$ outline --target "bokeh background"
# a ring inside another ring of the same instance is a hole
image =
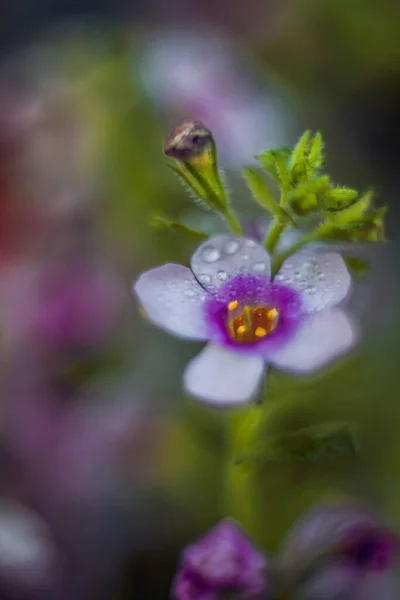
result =
[[[0,593],[5,600],[154,599],[167,597],[181,548],[227,514],[235,516],[266,551],[274,553],[288,528],[304,509],[328,495],[349,495],[366,503],[400,528],[400,359],[398,170],[400,165],[400,5],[393,1],[317,0],[193,0],[99,1],[5,0],[0,11]],[[300,379],[273,372],[266,400],[265,435],[331,421],[350,422],[358,430],[359,454],[326,458],[318,462],[285,461],[252,467],[232,466],[235,453],[243,449],[254,409],[232,413],[210,410],[184,396],[180,377],[187,361],[199,351],[199,344],[176,340],[142,320],[130,288],[142,270],[169,261],[187,264],[198,240],[183,233],[154,226],[154,217],[162,214],[208,233],[224,226],[194,205],[166,166],[161,144],[172,127],[185,117],[201,118],[214,131],[233,201],[248,229],[258,225],[261,214],[245,189],[239,170],[264,148],[294,143],[304,129],[322,130],[327,144],[327,170],[338,183],[362,189],[375,188],[379,202],[388,206],[387,242],[367,249],[370,273],[356,283],[351,304],[364,336],[352,356],[316,378]]]

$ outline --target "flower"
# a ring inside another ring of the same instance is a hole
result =
[[[295,524],[286,540],[280,561],[281,572],[285,580],[297,581],[295,598],[306,600],[317,598],[345,600],[369,600],[375,598],[384,598],[390,600],[398,597],[399,585],[394,576],[394,565],[398,551],[398,540],[394,533],[375,516],[356,505],[340,504],[327,504],[312,509]]]
[[[211,600],[226,592],[237,592],[241,598],[246,598],[258,596],[265,592],[267,586],[264,574],[267,565],[267,561],[263,554],[256,550],[241,529],[231,520],[225,519],[194,544],[187,547],[182,554],[180,567],[173,586],[173,595],[178,600]]]
[[[259,81],[258,74],[251,65],[242,66],[243,56],[239,56],[227,39],[222,39],[220,32],[216,34],[207,29],[159,30],[149,43],[148,36],[141,52],[138,67],[139,79],[147,95],[157,108],[172,120],[177,121],[187,118],[204,122],[213,132],[224,165],[234,169],[241,168],[244,163],[255,162],[254,155],[269,146],[280,146],[289,141],[291,125],[286,124],[293,119],[294,109],[288,111],[285,91],[272,80],[265,85]]]
[[[209,340],[209,344],[187,367],[184,374],[184,384],[188,393],[204,401],[225,405],[246,403],[256,394],[266,364],[300,373],[312,372],[324,366],[332,359],[346,352],[355,342],[354,326],[343,309],[336,307],[348,294],[352,281],[343,260],[338,253],[315,254],[304,250],[287,259],[272,281],[270,259],[265,249],[251,239],[226,235],[221,235],[203,243],[195,252],[191,261],[191,269],[177,264],[167,264],[142,274],[133,287],[149,319],[166,330],[182,337],[197,340]]]

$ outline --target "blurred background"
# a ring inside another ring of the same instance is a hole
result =
[[[287,529],[302,511],[328,494],[351,495],[382,513],[396,528],[400,527],[400,412],[399,229],[398,172],[400,161],[400,5],[392,1],[312,0],[184,0],[59,0],[4,0],[0,14],[0,597],[7,599],[64,600],[167,598],[181,548],[227,514],[234,515],[265,550],[274,553]],[[361,452],[352,457],[331,458],[312,463],[287,462],[248,469],[230,466],[235,449],[235,414],[209,410],[183,396],[181,377],[186,362],[199,351],[199,345],[172,338],[141,319],[131,292],[132,283],[144,269],[169,261],[187,264],[198,240],[152,226],[152,216],[162,213],[209,233],[222,225],[193,205],[165,164],[161,144],[172,127],[185,117],[201,119],[213,130],[235,207],[249,228],[258,223],[261,215],[246,191],[239,170],[254,161],[253,154],[269,147],[293,144],[304,129],[322,130],[327,144],[327,170],[337,183],[364,189],[372,185],[380,202],[389,206],[386,243],[366,250],[370,265],[368,277],[356,283],[351,305],[365,335],[350,358],[317,378],[300,380],[278,373],[272,373],[268,401],[273,406],[265,433],[281,433],[312,424],[339,421],[353,422],[359,430]]]

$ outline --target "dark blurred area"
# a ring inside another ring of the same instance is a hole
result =
[[[4,0],[0,11],[0,597],[5,600],[156,599],[167,598],[181,549],[227,514],[237,518],[265,551],[274,552],[291,523],[313,503],[330,494],[346,494],[372,506],[399,528],[400,393],[399,250],[398,168],[400,164],[400,4],[390,1],[250,0],[246,2],[199,0],[112,0]],[[240,172],[264,148],[294,144],[304,129],[322,130],[327,144],[327,170],[340,185],[375,189],[379,203],[389,206],[386,242],[369,249],[370,275],[355,284],[352,306],[365,335],[353,356],[319,378],[301,380],[274,372],[267,402],[273,403],[269,431],[279,433],[329,420],[354,422],[360,430],[361,450],[357,456],[311,463],[271,465],[251,473],[231,466],[232,415],[204,407],[183,396],[181,377],[184,366],[199,346],[171,337],[142,320],[132,294],[132,283],[144,269],[166,262],[188,263],[196,244],[191,238],[151,228],[151,216],[160,212],[209,233],[216,229],[214,218],[193,204],[166,167],[161,145],[172,126],[184,118],[201,119],[212,129],[236,208],[245,224],[257,222],[261,215],[245,189]]]

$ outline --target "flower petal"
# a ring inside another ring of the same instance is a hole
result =
[[[249,273],[270,280],[270,257],[264,248],[251,239],[228,235],[220,235],[209,240],[200,245],[192,256],[191,266],[194,274],[204,288],[213,293],[227,281],[240,273]]]
[[[206,294],[193,275],[190,269],[181,265],[173,264],[167,264],[148,271],[141,275],[133,287],[149,319],[154,323],[177,336],[202,340],[207,339],[206,326],[204,315],[203,304]]]
[[[310,313],[322,310],[335,305],[342,301],[348,294],[351,284],[351,278],[344,261],[338,253],[316,253],[305,249],[288,258],[283,264],[275,279],[279,282],[286,283],[301,293],[305,312]]]
[[[311,372],[326,365],[331,360],[347,351],[356,342],[356,337],[354,327],[347,315],[339,307],[325,310],[309,317],[300,325],[292,340],[287,343],[284,347],[276,351],[270,358],[270,362],[279,368],[292,370],[296,372]]]
[[[209,345],[195,358],[188,365],[184,374],[184,384],[188,393],[210,404],[227,405],[242,404],[250,401],[257,391],[260,380],[264,370],[264,361],[260,355],[245,355],[219,347]]]

